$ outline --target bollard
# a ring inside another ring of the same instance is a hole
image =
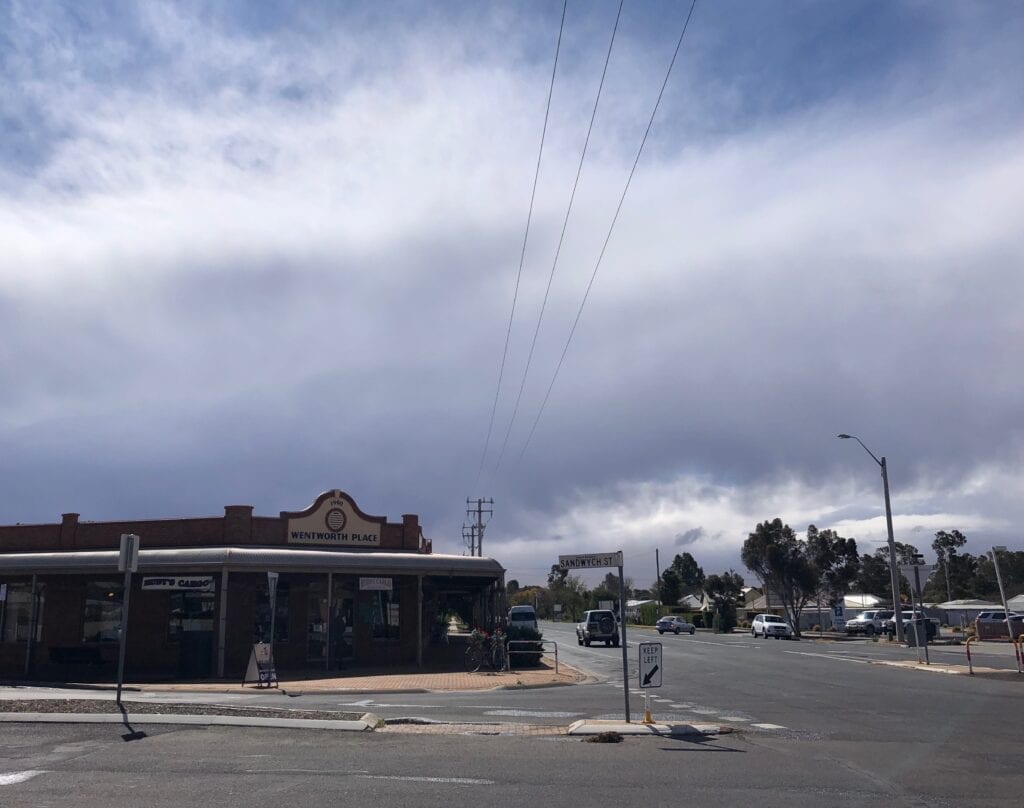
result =
[[[967,639],[966,644],[966,653],[970,675],[974,675],[973,666],[971,656],[970,647],[972,642],[978,641],[977,636],[972,636]]]
[[[1022,669],[1022,661],[1024,661],[1024,652],[1022,652],[1022,642],[1024,642],[1024,632],[1014,642],[1018,673],[1024,673]]]

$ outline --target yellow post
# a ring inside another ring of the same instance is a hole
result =
[[[644,691],[645,699],[645,704],[644,717],[642,723],[649,725],[655,723],[649,707],[649,692],[646,688]]]

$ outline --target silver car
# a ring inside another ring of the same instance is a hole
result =
[[[685,632],[691,635],[695,633],[695,626],[679,616],[666,616],[658,620],[655,627],[659,634],[663,634],[666,632],[671,632],[678,634]]]

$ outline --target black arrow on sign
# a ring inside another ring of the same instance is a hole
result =
[[[659,670],[659,666],[655,665],[645,676],[642,683],[642,686],[646,686],[649,685],[655,673]]]

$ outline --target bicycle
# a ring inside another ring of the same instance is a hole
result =
[[[483,631],[477,630],[471,635],[470,644],[465,653],[465,666],[468,672],[477,672],[486,664],[496,671],[504,671],[507,667],[508,655],[503,632],[498,628],[492,636]]]

